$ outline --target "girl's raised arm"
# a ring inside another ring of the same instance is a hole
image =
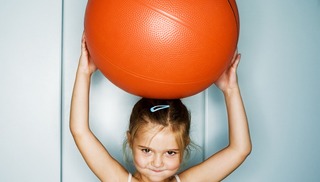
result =
[[[200,182],[215,181],[221,181],[237,168],[246,158],[250,154],[251,150],[251,142],[246,114],[243,102],[241,97],[240,90],[238,84],[236,71],[238,64],[240,60],[240,56],[236,51],[232,62],[230,67],[226,70],[216,82],[216,86],[223,92],[225,99],[228,116],[229,136],[229,145],[225,148],[210,157],[202,163],[184,172],[180,176],[182,181],[187,182],[196,181]]]
[[[77,71],[76,76],[72,97],[70,115],[70,128],[72,135],[79,150],[87,164],[90,168],[101,181],[119,182],[126,181],[128,176],[128,172],[114,159],[110,155],[104,147],[91,131],[89,125],[89,96],[91,75],[96,71],[96,67],[90,58],[89,54],[86,47],[85,36],[83,34],[82,41],[81,54]]]

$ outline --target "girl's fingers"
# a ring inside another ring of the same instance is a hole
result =
[[[232,65],[233,68],[237,69],[238,66],[241,58],[241,54],[237,54]]]

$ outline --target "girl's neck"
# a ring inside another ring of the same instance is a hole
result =
[[[140,182],[153,182],[155,181],[151,181],[147,178],[142,175],[138,172],[135,172],[133,176],[133,177],[139,181]],[[172,177],[171,177],[168,179],[166,179],[162,181],[156,181],[159,182],[173,182],[175,178],[173,175]]]

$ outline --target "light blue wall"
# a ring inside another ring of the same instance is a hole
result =
[[[231,177],[229,181],[238,181],[235,179],[246,179],[243,181],[320,181],[319,171],[320,167],[320,144],[319,140],[320,118],[320,82],[319,78],[320,62],[319,52],[320,48],[320,0],[290,0],[279,1],[275,0],[263,1],[239,1],[239,7],[241,14],[241,33],[239,47],[243,55],[243,60],[240,66],[239,75],[244,99],[246,103],[251,128],[253,144],[253,152],[244,166]]]
[[[98,181],[84,162],[74,143],[69,131],[68,123],[71,93],[80,50],[80,41],[83,28],[83,19],[86,1],[72,0],[59,1],[39,0],[24,1],[20,0],[1,1],[0,12],[0,61],[1,65],[0,90],[0,181],[31,181],[50,181],[79,182]],[[320,0],[271,0],[267,1],[247,0],[237,0],[241,24],[239,47],[242,57],[239,69],[239,80],[249,120],[253,145],[253,151],[241,167],[224,180],[232,182],[243,181],[249,182],[320,181],[320,156],[320,131],[320,84],[318,71],[320,67]],[[131,108],[138,98],[124,92],[113,85],[98,72],[93,77],[91,96],[91,126],[96,135],[115,157],[122,161],[121,147]],[[196,163],[227,145],[227,126],[224,99],[219,91],[213,86],[204,92],[183,100],[191,110],[193,120],[192,137],[202,148],[188,165]]]
[[[231,176],[230,181],[237,179],[247,179],[243,181],[319,181],[320,177],[319,171],[320,151],[319,135],[320,121],[320,96],[319,92],[320,84],[319,77],[320,59],[319,55],[320,41],[320,1],[310,0],[306,1],[263,1],[250,1],[245,4],[239,1],[239,7],[241,14],[241,37],[239,45],[240,49],[243,54],[243,60],[240,66],[239,74],[250,122],[253,144],[253,151],[247,162],[241,168]]]
[[[62,3],[58,1],[48,0],[30,0],[26,1],[20,0],[1,0],[0,7],[0,101],[0,182],[9,182],[26,181],[30,182],[41,181],[56,182],[60,180],[60,129],[61,105],[60,101],[61,75],[61,35]]]

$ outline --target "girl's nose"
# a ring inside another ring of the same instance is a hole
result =
[[[153,159],[152,164],[153,166],[158,168],[163,166],[163,162],[162,157],[161,155],[155,155]]]

